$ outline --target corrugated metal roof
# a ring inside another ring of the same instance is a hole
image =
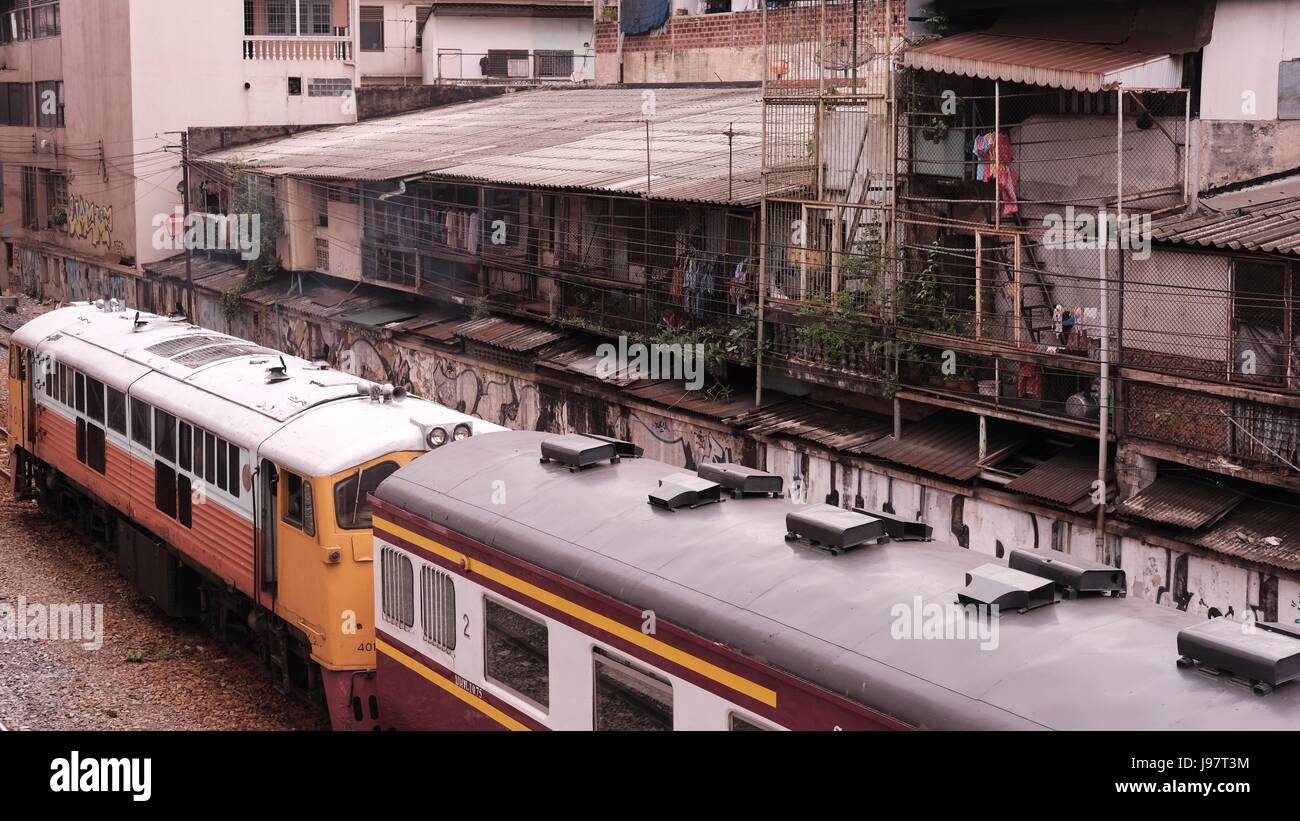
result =
[[[1224,211],[1216,211],[1205,208],[1164,217],[1153,221],[1151,229],[1153,238],[1158,241],[1227,249],[1292,254],[1300,253],[1300,197],[1290,197],[1266,203],[1243,206]],[[1201,201],[1208,206],[1214,203],[1214,198]]]
[[[866,446],[892,433],[892,419],[865,412],[807,402],[801,399],[792,399],[772,407],[749,411],[726,421],[748,429],[752,435],[780,435],[808,439],[830,449],[861,454]]]
[[[502,317],[488,317],[482,319],[469,321],[456,327],[454,333],[458,336],[480,343],[515,352],[526,352],[535,350],[565,337],[565,333],[542,326]]]
[[[1244,498],[1243,494],[1218,483],[1175,476],[1157,478],[1151,485],[1118,505],[1119,513],[1188,529],[1198,529],[1218,519],[1234,507]]]
[[[1029,470],[1006,485],[1006,489],[1048,500],[1070,508],[1091,494],[1094,482],[1098,477],[1096,448],[1081,446],[1062,451]],[[1089,510],[1096,505],[1088,505]]]
[[[1300,509],[1277,501],[1247,500],[1226,515],[1208,531],[1196,535],[1190,542],[1224,554],[1275,567],[1300,572]]]
[[[1100,44],[991,34],[983,32],[965,32],[909,48],[904,53],[904,64],[912,68],[966,76],[1093,92],[1115,83],[1142,88],[1178,88],[1181,84],[1181,58],[1172,55],[1126,51]]]
[[[754,406],[754,394],[752,390],[738,391],[723,395],[711,391],[688,389],[682,381],[663,380],[632,383],[625,391],[629,395],[672,408],[690,411],[718,419],[730,417]]]
[[[647,194],[646,118],[650,119],[649,194],[657,199],[743,204],[757,202],[760,196],[761,130],[760,90],[756,88],[630,88],[541,89],[515,92],[497,97],[320,129],[203,155],[199,161],[224,164],[236,160],[260,174],[375,181],[424,175],[530,186]]]
[[[903,428],[901,440],[891,436],[863,447],[864,453],[960,481],[970,480],[980,474],[978,420],[975,415],[958,412],[942,412]],[[1013,447],[1025,438],[1026,430],[1021,426],[1005,424],[989,418],[987,432],[987,452],[992,453]]]

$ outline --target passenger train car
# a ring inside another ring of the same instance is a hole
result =
[[[385,479],[373,493],[379,695],[384,725],[400,728],[819,730],[898,729],[1300,729],[1300,631],[1281,625],[1209,620],[1127,597],[1123,571],[1048,550],[1013,550],[1005,562],[948,544],[911,540],[915,524],[822,505],[797,505],[777,494],[780,479],[736,466],[703,466],[700,475],[633,455],[625,443],[533,432],[509,432],[457,442],[414,460]]]
[[[219,634],[258,647],[282,689],[301,688],[324,697],[335,728],[372,728],[379,717],[373,691],[372,544],[368,493],[403,464],[446,442],[501,428],[393,389],[190,324],[187,320],[123,310],[113,302],[67,306],[31,320],[12,335],[9,356],[9,426],[15,496],[36,499],[115,549],[120,571],[170,614],[200,617]]]

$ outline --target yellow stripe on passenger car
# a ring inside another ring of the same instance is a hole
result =
[[[407,668],[429,681],[513,731],[527,731],[529,728],[486,701],[465,690],[399,650],[383,641],[376,639],[376,649],[392,658]]]
[[[468,572],[480,575],[635,645],[774,708],[778,702],[774,691],[685,652],[640,631],[576,604],[482,562],[477,562],[463,554],[375,515],[374,525],[461,566]]]

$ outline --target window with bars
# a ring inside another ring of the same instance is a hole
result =
[[[573,72],[574,54],[572,50],[565,51],[559,50],[536,50],[535,55],[538,77],[546,78],[569,77]]]
[[[527,50],[489,50],[483,60],[483,75],[490,77],[506,77],[523,78],[529,76],[529,54]]]
[[[293,0],[265,0],[266,8],[266,29],[268,34],[275,35],[285,35],[296,34],[296,13]]]
[[[0,0],[0,44],[22,41],[32,39],[59,36],[61,29],[59,0]]]
[[[451,575],[431,567],[423,566],[421,572],[420,600],[422,631],[424,639],[431,644],[449,653],[455,651],[456,641],[455,621],[456,605],[454,583]]]
[[[316,270],[325,273],[329,273],[329,240],[325,238],[317,238],[315,241],[315,248]]]
[[[21,193],[22,213],[22,223],[25,228],[34,229],[39,227],[38,222],[36,202],[37,169],[32,166],[23,166],[21,177],[22,189]]]
[[[33,83],[0,83],[0,125],[18,126],[29,127],[33,125]]]
[[[414,581],[413,566],[410,559],[392,547],[382,547],[381,552],[381,610],[384,620],[409,630],[414,624]]]
[[[57,171],[45,171],[45,184],[47,201],[51,214],[57,209],[62,211],[66,217],[69,203],[68,190],[68,181],[65,173]]]

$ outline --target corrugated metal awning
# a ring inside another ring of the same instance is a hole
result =
[[[949,74],[1075,90],[1095,92],[1117,84],[1135,88],[1180,88],[1182,83],[1182,66],[1180,56],[1121,50],[1111,46],[1054,39],[1009,36],[977,32],[964,32],[910,48],[904,52],[904,66]]]
[[[979,429],[977,416],[959,412],[942,412],[903,428],[901,440],[891,436],[862,447],[863,453],[961,481],[967,481],[981,474],[982,467],[979,463]],[[1026,438],[1027,432],[1023,426],[1008,424],[989,419],[987,423],[987,453],[994,453],[1014,447]]]
[[[502,317],[489,317],[467,322],[454,329],[456,335],[476,342],[514,352],[526,352],[533,351],[564,338],[565,333],[542,326]]]
[[[1098,478],[1098,461],[1096,447],[1085,445],[1062,451],[1029,470],[1006,485],[1007,490],[1041,498],[1072,509],[1087,499],[1086,511],[1096,507],[1089,502],[1094,483]]]
[[[1152,238],[1158,241],[1242,251],[1300,254],[1300,197],[1290,197],[1267,203],[1234,208],[1222,211],[1208,210],[1216,199],[1204,199],[1205,208],[1164,217],[1153,222],[1151,228]]]
[[[1213,481],[1171,476],[1157,478],[1152,484],[1118,505],[1120,513],[1148,520],[1193,530],[1214,522],[1236,506],[1245,497],[1240,492]]]
[[[892,419],[865,412],[807,402],[801,399],[793,399],[771,407],[749,411],[725,421],[745,428],[754,435],[778,435],[808,439],[832,450],[863,454],[865,446],[892,434]]]
[[[1288,502],[1253,500],[1244,501],[1208,530],[1195,536],[1190,542],[1217,552],[1266,565],[1300,572],[1300,510]]]

